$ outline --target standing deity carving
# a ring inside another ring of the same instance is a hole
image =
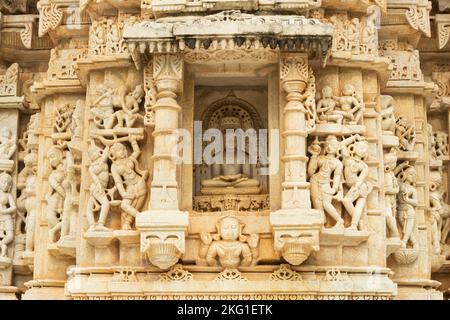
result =
[[[361,137],[357,134],[346,139],[339,141],[337,137],[333,135],[327,137],[325,143],[323,153],[319,141],[316,139],[308,149],[311,156],[308,166],[308,175],[310,176],[311,188],[311,196],[314,209],[322,210],[326,213],[336,222],[333,228],[339,229],[344,227],[344,221],[341,215],[333,204],[333,200],[341,201],[343,197],[343,192],[342,183],[344,171],[344,165],[339,158],[339,153],[345,148]]]
[[[353,230],[364,229],[361,218],[365,210],[368,195],[372,192],[373,185],[369,178],[369,168],[365,160],[367,157],[369,150],[369,144],[364,138],[360,137],[343,152],[344,158],[343,162],[344,166],[344,176],[345,186],[349,189],[342,200],[342,203],[349,214],[352,218],[351,225],[349,229]]]
[[[397,194],[399,193],[400,189],[397,179],[395,175],[395,169],[397,165],[397,155],[395,149],[393,149],[388,153],[384,153],[384,159],[385,169],[384,174],[385,196],[385,201],[386,205],[385,209],[386,223],[388,234],[386,235],[390,238],[397,238],[400,236],[398,230],[396,217],[397,215]]]
[[[416,237],[416,209],[418,205],[418,193],[415,185],[416,179],[416,169],[407,162],[404,162],[399,164],[395,170],[399,183],[399,191],[397,195],[397,203],[398,219],[402,232],[402,237],[403,247],[407,248],[409,244],[415,249],[419,246]]]

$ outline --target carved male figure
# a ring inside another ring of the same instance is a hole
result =
[[[370,194],[373,188],[372,184],[369,180],[369,168],[365,161],[366,158],[369,151],[369,143],[362,138],[361,138],[349,147],[353,147],[349,155],[344,155],[344,161],[343,159],[345,185],[349,188],[342,202],[345,208],[352,218],[351,225],[348,229],[357,230],[359,226],[362,231],[363,227],[361,218],[364,212],[368,195]]]
[[[338,152],[343,148],[349,145],[361,137],[358,134],[339,142],[336,136],[330,135],[325,142],[325,155],[320,155],[322,150],[317,140],[307,149],[312,154],[308,166],[308,175],[310,176],[311,188],[311,196],[314,209],[323,210],[336,221],[334,228],[341,229],[344,225],[344,221],[339,213],[333,204],[333,200],[342,200],[342,180],[344,165],[338,158]]]
[[[416,208],[418,205],[418,194],[415,186],[416,176],[416,172],[414,167],[409,165],[406,161],[397,167],[396,171],[398,174],[400,190],[397,197],[398,220],[403,232],[402,242],[405,249],[410,242],[414,249],[418,246],[418,244],[415,233],[416,225]]]

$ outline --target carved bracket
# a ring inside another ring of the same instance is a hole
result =
[[[300,265],[308,258],[312,251],[317,251],[320,249],[319,242],[319,234],[324,224],[325,217],[322,212],[310,209],[308,210],[284,210],[271,213],[270,218],[270,222],[272,226],[274,235],[274,247],[286,261],[293,265]]]
[[[136,218],[136,227],[141,233],[141,251],[146,257],[150,263],[163,270],[165,270],[175,265],[185,252],[185,239],[189,222],[189,218],[188,213],[184,212],[162,211],[151,211],[138,214]]]
[[[436,28],[438,35],[438,41],[439,49],[443,49],[448,43],[450,36],[450,15],[448,14],[437,14],[436,17]]]
[[[406,19],[411,27],[415,30],[422,32],[426,37],[431,37],[430,12],[432,8],[432,3],[427,0],[411,0],[407,1],[399,0],[389,0],[388,3],[388,9],[404,9]]]

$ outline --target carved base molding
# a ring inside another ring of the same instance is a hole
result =
[[[440,282],[431,280],[423,279],[413,279],[409,280],[395,281],[398,286],[398,295],[396,299],[401,300],[443,300],[443,293],[437,290],[436,290],[441,284]]]
[[[220,272],[221,268],[214,268],[176,265],[173,269],[163,273],[148,269],[130,268],[125,272],[117,268],[73,268],[69,271],[70,277],[66,286],[66,293],[70,298],[80,300],[99,300],[103,299],[120,300],[124,299],[137,300],[210,299],[297,300],[384,300],[392,299],[396,292],[396,286],[388,277],[389,269],[383,268],[367,268],[300,267],[296,268],[288,265],[275,266],[261,266],[253,268],[241,268],[237,270],[227,270]]]

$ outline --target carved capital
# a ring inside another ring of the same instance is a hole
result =
[[[302,55],[296,54],[286,54],[281,57],[280,64],[280,79],[284,89],[288,92],[292,91],[296,91],[303,92],[306,87],[309,77],[309,72],[308,59]]]
[[[181,57],[177,54],[155,54],[153,64],[153,76],[156,82],[157,87],[159,92],[163,91],[167,91],[178,92],[181,88],[181,83],[183,75],[184,67],[184,62]]]
[[[431,10],[431,2],[426,1],[422,1],[416,5],[412,5],[407,8],[405,13],[407,21],[413,29],[420,31],[427,37],[431,37],[431,29],[430,20],[429,14]]]

